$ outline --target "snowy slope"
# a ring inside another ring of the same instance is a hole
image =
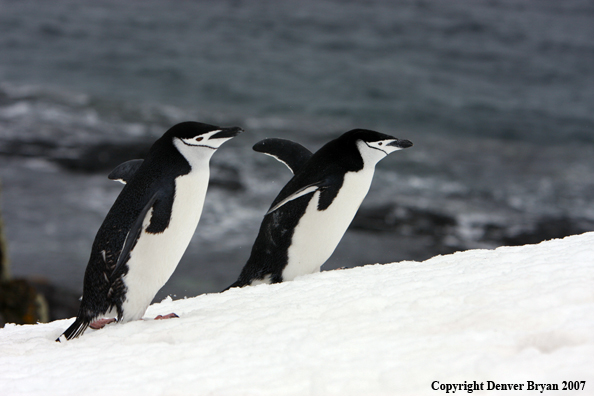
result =
[[[182,318],[162,321],[139,321],[121,325],[115,324],[98,331],[89,330],[82,338],[61,344],[53,342],[72,320],[26,326],[8,325],[0,331],[0,394],[5,395],[121,395],[367,395],[446,394],[430,389],[434,380],[443,384],[468,381],[525,384],[529,381],[560,384],[569,380],[587,381],[585,389],[571,394],[594,395],[594,232],[535,245],[471,251],[436,257],[426,261],[374,265],[305,276],[283,284],[249,287],[177,301],[166,300],[149,308],[147,318],[174,311]],[[515,394],[491,390],[488,394]]]

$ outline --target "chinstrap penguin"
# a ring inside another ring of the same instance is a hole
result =
[[[56,341],[67,340],[80,336],[88,327],[99,328],[112,321],[127,322],[141,318],[157,292],[171,276],[187,247],[199,222],[209,181],[209,161],[215,151],[225,142],[243,132],[239,127],[226,128],[194,122],[184,122],[174,126],[152,145],[145,160],[132,160],[120,165],[109,175],[110,179],[122,181],[125,185],[106,217],[95,238],[84,278],[83,295],[76,320]],[[172,314],[164,316],[159,315],[156,319],[177,317]]]
[[[284,187],[275,199],[264,217],[250,256],[237,281],[226,289],[262,283],[276,283],[293,279],[301,275],[317,272],[334,251],[354,217],[360,205],[367,194],[372,181],[376,164],[392,152],[412,146],[411,142],[373,131],[360,129],[355,129],[326,144],[314,154],[300,144],[282,139],[266,139],[254,145],[254,150],[271,156],[284,163],[295,175]]]

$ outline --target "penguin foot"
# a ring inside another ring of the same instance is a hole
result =
[[[106,325],[115,322],[116,320],[115,318],[111,318],[109,319],[101,319],[91,322],[89,326],[92,329],[97,330],[102,328]]]
[[[155,317],[155,320],[159,320],[175,318],[179,318],[179,316],[178,315],[174,313],[169,313],[171,314],[163,315],[157,315],[159,316]]]

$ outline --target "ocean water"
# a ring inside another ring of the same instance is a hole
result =
[[[232,282],[246,261],[264,212],[291,175],[283,165],[250,150],[252,145],[266,136],[296,140],[313,150],[351,128],[369,128],[413,141],[414,147],[391,155],[380,163],[371,190],[356,220],[326,268],[405,260],[422,260],[438,254],[464,249],[526,243],[594,229],[594,3],[585,0],[499,1],[330,1],[145,1],[141,2],[56,0],[49,2],[0,0],[0,172],[2,208],[14,276],[42,277],[58,285],[80,292],[93,236],[122,186],[105,178],[117,163],[144,155],[148,146],[171,125],[189,119],[226,126],[239,125],[247,132],[226,144],[212,159],[213,178],[198,231],[177,271],[160,295],[188,296],[220,290]]]

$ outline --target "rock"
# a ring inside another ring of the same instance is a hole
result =
[[[594,222],[590,222],[586,220],[578,220],[567,217],[543,217],[539,219],[534,223],[526,226],[518,231],[512,228],[499,225],[489,224],[485,225],[485,232],[482,240],[496,243],[501,245],[516,246],[539,243],[546,240],[561,238],[572,235],[581,234],[585,232],[594,230]]]
[[[28,281],[21,279],[10,280],[7,246],[4,236],[2,220],[0,216],[0,327],[3,327],[5,323],[30,324],[34,324],[38,322],[47,322],[49,318],[48,313],[48,307],[45,299]]]
[[[107,174],[120,164],[131,159],[145,158],[152,144],[145,141],[107,142],[91,143],[84,146],[63,147],[51,142],[40,140],[38,141],[0,141],[0,155],[28,157],[42,157],[57,164],[62,168],[71,172],[94,173],[103,173]],[[238,169],[225,164],[211,163],[211,186],[236,191],[244,189]]]
[[[80,303],[80,294],[68,289],[65,289],[50,283],[46,280],[40,279],[34,279],[31,282],[39,293],[41,293],[46,299],[48,306],[48,313],[49,321],[74,317],[77,314]]]
[[[594,230],[594,221],[586,219],[577,219],[564,216],[547,216],[536,218],[525,216],[508,223],[493,223],[488,221],[472,224],[476,231],[470,236],[461,230],[461,226],[455,218],[446,214],[410,207],[389,204],[370,208],[361,208],[351,224],[351,229],[372,232],[393,232],[404,236],[421,237],[430,236],[434,242],[427,248],[431,253],[438,254],[446,253],[450,250],[466,250],[480,247],[519,246],[538,243],[547,240],[579,234]]]
[[[116,144],[105,142],[74,148],[65,156],[58,155],[48,158],[65,169],[70,171],[90,173],[109,172],[118,165],[128,160],[140,158],[145,158],[151,145],[141,141],[136,141],[132,142],[120,142]]]
[[[408,235],[433,235],[437,237],[442,237],[452,232],[457,224],[456,219],[448,215],[420,209],[391,204],[370,208],[361,208],[355,217],[351,225],[352,229],[381,232],[397,232]]]
[[[3,227],[3,223],[0,215],[0,283],[9,280],[10,276],[9,264],[7,246],[6,240],[4,236]]]
[[[14,280],[7,281],[0,283],[0,312],[2,319],[5,323],[28,324],[34,324],[40,322],[49,322],[47,302],[28,281],[21,279]]]

